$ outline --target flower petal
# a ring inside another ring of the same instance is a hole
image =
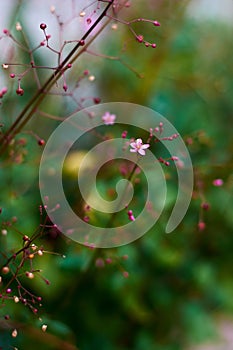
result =
[[[141,149],[146,149],[150,147],[150,145],[149,144],[145,144],[141,146]]]
[[[141,155],[145,155],[145,152],[141,147],[138,151],[139,154]]]
[[[132,142],[131,144],[130,142],[130,146],[133,148],[137,148],[137,146],[136,142]]]

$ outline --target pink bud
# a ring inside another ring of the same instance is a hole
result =
[[[127,134],[127,131],[123,131],[121,136],[122,136],[123,139],[126,138]]]
[[[136,40],[140,43],[142,43],[144,38],[143,37],[142,35],[138,35],[136,38]]]
[[[130,221],[135,221],[135,219],[134,215],[130,215],[129,218]]]
[[[206,210],[209,210],[210,206],[209,203],[205,202],[201,204],[201,206],[204,210],[208,211]]]
[[[45,143],[46,142],[42,139],[40,139],[39,141],[38,139],[38,144],[39,146],[43,146]]]
[[[1,92],[3,95],[7,93],[7,87],[3,87],[1,91]]]
[[[23,89],[19,87],[16,91],[16,94],[20,96],[22,96],[24,94],[24,90]]]
[[[89,216],[84,216],[83,221],[84,219],[84,222],[88,223],[90,220]]]
[[[48,26],[44,23],[41,23],[40,25],[40,29],[45,30],[47,27]]]
[[[129,277],[129,273],[127,271],[123,271],[123,273],[122,273],[124,278],[128,278]]]
[[[106,258],[105,260],[107,264],[111,264],[112,263],[112,259],[110,258]]]
[[[203,231],[205,229],[206,225],[203,221],[201,221],[198,223],[198,227],[199,231]]]
[[[213,185],[217,187],[219,187],[223,185],[223,180],[221,179],[217,179],[213,180]]]
[[[93,98],[93,100],[95,104],[99,104],[101,101],[101,99],[97,97]]]

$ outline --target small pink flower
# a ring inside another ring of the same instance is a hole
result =
[[[115,121],[116,117],[116,115],[109,113],[111,112],[106,112],[102,117],[102,119],[105,125],[113,125]]]
[[[139,153],[141,155],[145,155],[145,149],[149,148],[151,146],[148,144],[143,144],[142,140],[140,137],[138,140],[137,138],[134,142],[130,143],[131,148],[130,151],[130,152]]]
[[[219,187],[223,185],[223,180],[221,179],[216,179],[213,181],[213,185],[217,187]]]

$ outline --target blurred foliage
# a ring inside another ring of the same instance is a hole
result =
[[[158,28],[146,23],[140,23],[140,30],[148,40],[155,40],[158,46],[155,50],[137,43],[125,27],[109,35],[99,46],[105,55],[116,56],[126,41],[126,50],[122,54],[123,60],[145,78],[139,78],[128,68],[115,60],[95,58],[100,63],[92,68],[97,77],[98,93],[104,101],[124,101],[141,104],[152,108],[170,120],[187,142],[194,165],[195,185],[192,202],[184,220],[172,234],[164,235],[164,224],[172,209],[173,201],[168,200],[166,210],[156,226],[142,238],[130,245],[108,250],[92,250],[78,245],[48,229],[46,238],[40,239],[38,244],[44,244],[46,249],[66,255],[66,259],[52,255],[44,255],[39,262],[40,267],[51,282],[49,286],[36,279],[27,286],[44,298],[42,314],[43,323],[48,324],[47,332],[41,334],[41,323],[23,306],[8,302],[8,311],[20,334],[14,340],[11,336],[12,325],[3,321],[4,307],[1,311],[0,332],[0,344],[3,349],[8,349],[10,344],[20,349],[29,349],[33,342],[33,349],[58,349],[145,350],[176,350],[187,349],[190,343],[198,343],[208,339],[216,339],[216,331],[213,316],[219,313],[233,313],[232,293],[233,285],[232,191],[233,187],[232,162],[233,83],[231,58],[233,54],[232,37],[232,26],[219,20],[196,20],[186,15],[184,6],[189,2],[165,1],[139,1],[128,12],[129,18],[146,17],[158,20],[162,25]],[[36,179],[36,170],[39,163],[39,153],[32,141],[28,141],[30,150],[25,156],[25,162],[0,173],[1,183],[7,184],[13,178],[20,183],[13,187],[22,191],[16,196],[8,191],[11,186],[1,186],[1,198],[13,199],[10,211],[1,213],[3,220],[17,212],[19,229],[27,233],[34,229],[39,220],[37,208],[40,202],[38,189],[30,179]],[[68,101],[53,104],[50,99],[45,107],[54,114],[60,115],[62,110],[69,111]],[[45,137],[51,129],[51,122],[45,120],[38,126],[40,134]],[[16,246],[17,239],[10,234],[7,244],[1,236],[1,245]],[[111,258],[113,263],[98,267],[95,263],[97,259]],[[212,180],[221,177],[224,181],[223,187],[213,187]],[[199,232],[197,224],[201,217],[206,223],[206,229]],[[175,190],[176,183],[171,172],[169,186],[172,194]],[[210,203],[210,209],[205,212],[199,207],[204,202]],[[20,106],[4,105],[9,114]],[[123,271],[129,271],[129,278],[124,278]],[[32,186],[28,189],[23,187],[28,181]],[[109,183],[104,179],[102,186],[108,187]],[[120,32],[122,40],[115,39]]]

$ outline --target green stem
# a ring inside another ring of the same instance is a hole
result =
[[[106,228],[107,228],[113,223],[115,218],[119,211],[118,209],[123,200],[126,193],[126,190],[128,186],[128,183],[125,188],[125,190],[121,199],[121,201],[117,208],[116,209],[116,210],[111,216],[107,223]],[[126,179],[129,183],[132,180],[133,176],[134,175],[136,170],[138,166],[138,162],[137,161],[134,165],[134,166],[128,177]]]

